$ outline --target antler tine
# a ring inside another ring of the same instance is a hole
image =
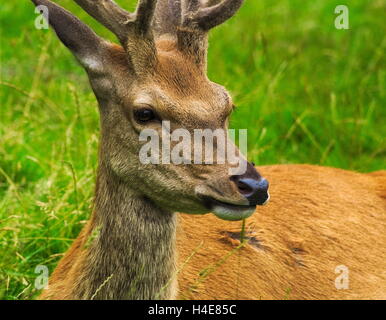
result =
[[[234,15],[241,6],[244,0],[224,0],[216,5],[209,7],[204,8],[200,6],[200,0],[187,0],[186,11],[183,17],[182,27],[193,28],[198,28],[203,31],[208,31],[212,28],[223,23]]]
[[[107,0],[74,0],[75,2],[94,18],[103,25],[116,35],[122,44],[126,39],[128,34],[127,21],[134,19],[133,15],[120,7],[113,1]]]
[[[142,35],[147,34],[149,31],[157,0],[139,0],[136,12],[135,13],[131,13],[123,9],[111,0],[73,0],[88,13],[117,36],[120,42],[125,45],[130,35],[132,24],[136,26],[135,31],[140,33]]]
[[[152,22],[156,6],[157,0],[140,0],[138,4],[135,16],[136,24],[138,27],[140,32],[144,35],[148,34],[151,27]]]
[[[189,2],[188,0],[186,7],[186,11],[188,14],[196,11],[200,8],[200,0],[190,0]]]
[[[244,0],[223,0],[219,3],[208,7],[203,7],[200,0],[185,0],[182,12],[182,20],[180,24],[177,28],[178,49],[187,54],[194,59],[197,65],[202,66],[204,71],[206,70],[207,44],[207,34],[210,29],[224,22],[233,16],[241,6]]]
[[[231,18],[239,9],[243,3],[244,0],[224,0],[218,4],[211,7],[205,8],[200,8],[198,12],[194,15],[193,20],[197,25],[200,29],[207,31],[223,23],[227,20]],[[200,1],[198,0],[193,0],[192,2]]]

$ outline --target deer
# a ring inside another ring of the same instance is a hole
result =
[[[234,17],[244,0],[201,1],[197,0],[138,0],[135,12],[129,12],[109,0],[74,0],[78,5],[116,36],[119,44],[104,40],[71,13],[49,0],[32,0],[36,6],[44,5],[48,8],[50,24],[63,44],[70,50],[86,72],[99,106],[101,128],[98,166],[93,209],[89,220],[55,269],[39,299],[163,299],[386,299],[386,171],[363,173],[334,168],[303,164],[256,166],[239,153],[239,158],[247,167],[243,174],[229,175],[230,164],[142,164],[137,154],[143,144],[137,137],[143,129],[161,130],[161,121],[168,120],[172,128],[227,128],[234,104],[228,90],[207,78],[208,31]]]

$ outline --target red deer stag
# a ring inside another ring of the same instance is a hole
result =
[[[139,151],[144,142],[139,141],[139,133],[147,127],[160,132],[162,120],[169,120],[171,128],[184,128],[191,131],[195,128],[227,129],[227,120],[232,110],[232,99],[223,87],[210,81],[206,75],[206,63],[208,30],[232,18],[244,0],[225,0],[204,5],[200,0],[139,0],[135,13],[129,13],[110,0],[75,0],[77,4],[116,35],[121,45],[112,44],[100,38],[87,26],[67,11],[48,0],[32,0],[37,5],[45,5],[49,10],[49,21],[60,39],[72,52],[87,72],[93,90],[98,100],[101,119],[101,138],[95,202],[91,218],[55,270],[40,299],[280,299],[325,299],[386,298],[386,172],[363,174],[336,169],[305,165],[284,165],[266,166],[258,168],[270,182],[271,203],[246,220],[245,242],[240,240],[240,222],[228,221],[214,216],[235,220],[245,218],[268,199],[268,184],[249,162],[243,175],[229,175],[229,164],[198,165],[144,164],[139,161]],[[213,211],[215,215],[202,215]]]

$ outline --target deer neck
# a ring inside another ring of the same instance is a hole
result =
[[[94,299],[173,299],[176,291],[175,266],[175,248],[176,214],[163,211],[131,189],[130,185],[117,177],[102,164],[98,173],[95,203],[95,208],[84,243],[87,249],[81,272],[82,276],[76,289],[79,298]]]

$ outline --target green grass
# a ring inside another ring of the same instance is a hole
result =
[[[311,163],[367,172],[385,168],[386,144],[386,102],[385,57],[386,41],[384,26],[385,1],[379,0],[345,1],[350,10],[350,30],[337,30],[334,26],[334,9],[341,1],[327,0],[311,1],[289,0],[247,0],[238,17],[212,32],[210,39],[209,74],[213,80],[226,85],[231,92],[238,107],[232,118],[233,128],[248,128],[249,152],[247,157],[259,164],[290,163]],[[97,159],[99,124],[96,103],[85,74],[51,30],[35,30],[34,25],[34,9],[30,1],[7,1],[1,4],[0,155],[0,299],[28,299],[36,297],[34,269],[38,265],[47,265],[52,271],[61,255],[69,246],[87,219],[92,201]],[[59,2],[79,16],[103,36],[113,39],[110,34],[68,0]],[[117,1],[131,10],[135,1]]]

